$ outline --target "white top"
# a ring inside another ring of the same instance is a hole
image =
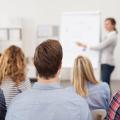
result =
[[[15,81],[14,83],[11,79],[5,79],[7,80],[3,80],[1,86],[1,90],[2,88],[5,98],[7,108],[8,107],[14,97],[18,94],[22,92],[27,89],[31,88],[31,84],[29,79],[22,82],[21,85],[20,84],[17,88]]]
[[[115,31],[111,31],[113,32],[108,32],[108,34],[106,35],[101,43],[95,46],[91,46],[90,49],[93,50],[101,51],[102,53],[102,59],[101,60],[102,64],[105,64],[114,65],[114,50],[117,43],[117,32]]]

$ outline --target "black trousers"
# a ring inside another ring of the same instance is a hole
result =
[[[115,67],[115,66],[110,65],[106,64],[101,64],[101,78],[103,82],[106,82],[110,87],[110,78],[113,71]]]

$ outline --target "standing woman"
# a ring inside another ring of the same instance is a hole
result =
[[[106,18],[104,24],[105,30],[107,31],[107,35],[106,35],[101,43],[95,46],[90,46],[83,44],[79,42],[77,42],[77,45],[84,48],[88,48],[92,50],[99,51],[101,51],[102,55],[101,64],[102,62],[101,67],[101,77],[102,81],[108,83],[109,87],[110,85],[110,78],[113,71],[115,67],[114,58],[114,50],[116,46],[117,42],[117,32],[118,34],[116,27],[116,20],[113,18]]]

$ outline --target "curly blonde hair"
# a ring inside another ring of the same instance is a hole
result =
[[[25,57],[23,51],[21,50],[22,49],[14,45],[11,46],[5,50],[5,51],[1,57],[0,60],[0,84],[2,84],[2,81],[6,79],[4,78],[8,78],[7,77],[11,79],[15,82],[17,86],[23,81],[24,81],[26,76],[25,77],[25,72],[26,66]]]

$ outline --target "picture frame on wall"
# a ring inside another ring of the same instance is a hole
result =
[[[14,29],[10,29],[9,32],[9,40],[12,41],[20,41],[22,39],[21,30],[22,29],[16,29],[18,28]]]
[[[56,25],[38,25],[37,30],[37,38],[41,38],[52,37],[58,37],[59,35],[59,27]]]
[[[8,29],[0,29],[0,40],[5,40],[3,41],[8,40],[8,36],[9,38],[8,33]]]

